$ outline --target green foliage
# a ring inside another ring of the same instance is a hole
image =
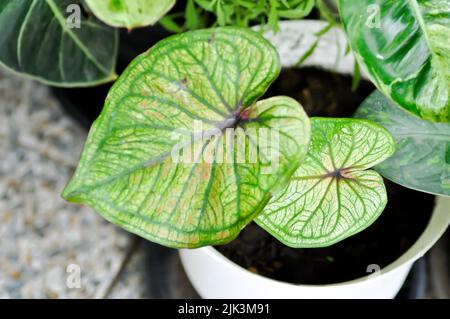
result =
[[[385,177],[397,183],[407,187],[430,193],[450,196],[450,123],[434,123],[419,118],[405,111],[376,90],[360,107],[354,116],[368,119],[378,123],[388,129],[394,137],[397,143],[397,150],[393,156],[386,161],[376,166],[376,170]]]
[[[226,242],[234,238],[244,226],[258,215],[273,193],[285,185],[306,154],[310,137],[310,123],[301,106],[293,98],[279,97],[256,101],[280,73],[280,62],[276,50],[260,35],[248,29],[225,27],[189,32],[167,38],[133,61],[109,92],[103,111],[92,127],[75,175],[62,194],[68,200],[89,204],[110,221],[150,240],[172,247],[195,247]],[[261,128],[280,133],[274,142],[272,133],[264,135]],[[216,134],[234,128],[231,135]],[[259,154],[255,161],[247,154]]]
[[[130,29],[154,24],[172,8],[176,1],[177,0],[104,0],[100,1],[96,0],[85,0],[89,7],[97,17],[109,25],[117,27],[123,27]]]
[[[425,1],[413,0],[363,0],[359,1],[349,0],[340,0],[340,14],[351,46],[361,66],[363,66],[379,90],[405,109],[416,115],[428,120],[440,122],[450,122],[450,42],[448,38],[450,31],[450,1],[434,0]]]
[[[329,246],[366,228],[382,213],[387,201],[386,191],[381,176],[370,168],[392,155],[395,149],[395,143],[388,131],[381,126],[366,120],[321,118],[312,118],[312,139],[306,159],[302,162],[286,188],[274,196],[256,219],[257,223],[286,245],[293,247],[318,247]]]
[[[40,81],[55,86],[70,87],[96,85],[102,83],[111,81],[116,78],[115,69],[118,41],[117,31],[104,26],[94,17],[82,17],[79,28],[70,28],[67,23],[67,8],[71,5],[76,4],[81,5],[80,1],[68,0],[2,0],[0,7],[0,62],[10,69],[22,73]]]
[[[248,27],[254,24],[268,24],[273,30],[277,31],[279,19],[299,19],[308,15],[314,7],[315,0],[188,0],[184,16],[177,13],[168,15],[161,20],[161,24],[170,31],[179,32],[187,30],[192,30],[209,26],[233,26]],[[178,22],[180,18],[184,18],[183,22]]]

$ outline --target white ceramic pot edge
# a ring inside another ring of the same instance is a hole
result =
[[[336,284],[324,285],[297,285],[273,280],[253,273],[230,261],[212,247],[206,247],[192,250],[186,249],[180,250],[180,257],[185,270],[191,282],[201,297],[206,298],[301,298],[309,299],[322,298],[350,298],[354,299],[373,298],[393,298],[399,291],[414,261],[423,256],[442,235],[450,223],[450,197],[437,197],[437,202],[429,223],[420,237],[411,248],[391,264],[377,272],[355,280]]]

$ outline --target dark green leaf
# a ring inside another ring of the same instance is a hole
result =
[[[443,195],[450,195],[450,163],[448,159],[450,138],[450,123],[435,123],[423,120],[408,113],[393,103],[379,92],[374,92],[359,108],[355,116],[370,119],[386,127],[396,139],[397,145],[397,151],[391,158],[376,167],[377,171],[385,177],[404,186],[426,192]]]
[[[80,14],[80,2],[72,0],[2,0],[0,4],[0,62],[15,71],[25,74],[45,83],[57,86],[71,87],[95,85],[114,80],[116,76],[114,71],[115,67],[118,41],[117,32],[99,23],[94,17],[86,18]],[[77,28],[77,17],[81,25]],[[68,9],[75,8],[73,12]]]

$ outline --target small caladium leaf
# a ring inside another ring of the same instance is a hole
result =
[[[340,14],[351,46],[358,60],[381,91],[405,109],[427,120],[446,122],[450,122],[450,47],[448,37],[450,33],[450,1],[442,0],[357,0],[339,0]]]
[[[2,0],[0,4],[0,63],[13,70],[22,73],[47,84],[63,87],[70,87],[89,86],[111,81],[116,78],[115,70],[118,42],[118,37],[116,31],[104,25],[94,17],[87,18],[82,15],[81,8],[81,0]]]
[[[177,0],[94,0],[85,0],[89,7],[97,17],[109,25],[117,27],[124,27],[130,29],[145,26],[152,25],[158,21],[162,17],[172,8],[176,1]]]
[[[383,176],[397,183],[407,187],[430,193],[450,196],[450,123],[434,123],[420,119],[401,109],[378,91],[376,91],[370,97],[366,99],[357,111],[355,117],[365,118],[378,123],[387,128],[394,137],[397,143],[397,149],[394,155],[383,163],[377,165],[375,169]]]
[[[278,97],[256,102],[280,73],[280,61],[275,48],[257,33],[244,28],[216,28],[185,33],[167,38],[133,61],[110,91],[103,111],[92,127],[75,175],[62,194],[66,199],[88,204],[110,221],[149,240],[173,247],[196,247],[227,242],[235,237],[245,225],[257,216],[271,197],[271,191],[284,186],[307,152],[310,136],[310,121],[299,104],[289,97]]]
[[[380,215],[386,204],[387,198],[382,176],[369,168],[381,162],[393,154],[395,147],[394,140],[387,130],[378,125],[366,120],[322,118],[312,118],[312,138],[308,155],[297,170],[286,188],[281,192],[275,195],[257,218],[257,223],[286,245],[293,247],[318,247],[329,246],[366,228]]]

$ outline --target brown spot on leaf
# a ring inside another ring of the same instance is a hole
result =
[[[244,120],[248,120],[250,116],[250,108],[245,108],[240,114],[240,119],[246,121]]]
[[[139,102],[138,106],[141,108],[145,108],[143,109],[147,108],[148,104],[147,101],[141,101],[142,102]]]
[[[214,33],[212,33],[210,37],[209,37],[207,41],[209,43],[207,44],[212,44],[215,40],[215,38],[216,34]]]
[[[145,88],[142,88],[140,92],[141,94],[141,95],[145,96],[149,96],[151,93],[151,91],[147,88],[143,87]]]

